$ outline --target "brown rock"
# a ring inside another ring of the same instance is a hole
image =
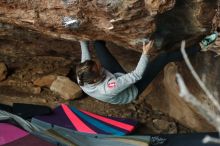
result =
[[[7,68],[5,64],[0,62],[0,81],[4,80],[5,78],[6,80],[7,72]]]
[[[165,48],[170,48],[174,43],[186,38],[194,36],[198,39],[200,34],[204,35],[210,32],[211,21],[216,12],[215,9],[217,6],[216,1],[176,0],[126,0],[114,1],[92,0],[88,3],[87,1],[72,1],[73,3],[68,5],[63,1],[49,1],[37,0],[30,2],[27,0],[18,0],[16,1],[0,1],[0,22],[6,26],[1,26],[0,35],[4,39],[9,36],[12,40],[25,39],[26,36],[33,39],[30,34],[38,34],[38,38],[47,37],[50,39],[67,40],[72,41],[82,39],[95,40],[100,39],[113,42],[126,48],[134,48],[135,51],[142,51],[142,45],[143,38],[150,36],[154,36],[155,29],[160,33],[164,33],[165,44]],[[152,90],[145,92],[148,96],[146,101],[155,108],[168,114],[186,126],[198,131],[210,131],[214,129],[188,104],[179,98],[174,73],[165,71],[164,80],[163,79],[163,74],[160,74],[159,79],[153,86]],[[218,95],[220,90],[219,69],[219,61],[209,54],[209,56],[204,56],[196,61],[198,72],[204,79],[206,84],[212,92]],[[196,83],[190,78],[190,74],[188,70],[182,66],[178,66],[182,71],[190,89],[197,93],[198,97],[202,97],[202,92],[196,89]],[[81,22],[78,28],[75,29],[70,26],[65,27],[62,23],[63,16],[69,16],[75,18]],[[62,92],[67,88],[65,88],[57,91]],[[24,31],[29,35],[22,35]],[[125,58],[127,65],[128,57]],[[38,71],[39,75],[44,72]],[[203,102],[208,101],[203,98]],[[134,59],[133,55],[129,58]],[[190,42],[197,43],[194,40]],[[157,40],[156,34],[154,39]],[[143,97],[140,101],[145,100]],[[20,76],[22,80],[24,76]],[[156,14],[163,13],[159,15]],[[58,50],[63,50],[59,48]]]
[[[39,87],[33,87],[32,90],[33,93],[36,94],[40,94],[41,92],[41,88]]]
[[[35,85],[41,87],[48,87],[49,88],[53,82],[57,77],[56,75],[46,75],[48,76],[44,76],[35,80],[33,83]]]
[[[175,123],[174,122],[170,122],[162,119],[154,119],[153,122],[154,127],[161,131],[162,132],[166,132],[170,134],[174,134],[177,133],[177,128]]]
[[[28,0],[7,1],[0,1],[0,22],[6,24],[35,31],[43,35],[58,39],[73,40],[85,39],[96,40],[98,39],[111,41],[126,48],[129,48],[141,51],[141,43],[145,36],[151,36],[154,31],[158,28],[166,33],[168,32],[170,38],[166,37],[167,41],[171,41],[175,42],[184,39],[190,35],[198,35],[199,32],[202,32],[201,28],[205,28],[210,29],[210,22],[215,15],[216,1],[210,1],[182,0],[121,0],[116,1],[112,0],[94,0],[88,1],[84,0],[80,1],[67,0],[63,1],[58,1],[54,0],[49,2],[41,0],[36,0],[32,2]],[[70,17],[72,20],[76,20],[77,23],[69,24],[64,21],[66,17]],[[6,27],[3,32],[13,36],[7,29],[14,29],[14,27]]]
[[[50,88],[52,91],[56,92],[61,95],[60,96],[66,100],[73,99],[80,97],[82,95],[82,91],[80,87],[75,83],[70,80],[69,78],[62,76],[57,76],[57,78],[52,84]]]
[[[165,67],[164,72],[163,82],[163,86],[158,86],[157,84],[157,87],[152,95],[148,97],[149,98],[145,101],[152,106],[154,110],[158,110],[170,115],[172,117],[176,120],[182,124],[187,127],[189,127],[194,130],[200,132],[215,131],[215,130],[201,115],[197,113],[194,107],[187,103],[181,98],[179,96],[179,92],[178,87],[175,76],[178,71],[178,66],[174,63],[170,63]],[[193,89],[194,91],[198,90],[196,86],[192,82],[191,76],[188,72],[184,77],[190,78],[186,81],[186,83],[188,82],[192,85],[187,87],[189,87],[189,89]],[[156,83],[160,82],[161,84],[161,79],[158,78],[155,83]],[[190,76],[186,75],[189,74]],[[198,93],[200,93],[199,90]],[[155,84],[153,85],[156,86]]]

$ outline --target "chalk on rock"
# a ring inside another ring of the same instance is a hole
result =
[[[70,5],[78,3],[78,0],[63,0],[63,1],[66,5]]]
[[[65,28],[70,28],[74,29],[79,28],[80,24],[80,21],[75,18],[67,16],[65,16],[64,18],[63,16],[62,22],[63,26],[67,27]]]
[[[59,94],[60,96],[66,100],[73,99],[80,97],[82,95],[82,91],[80,87],[75,83],[72,81],[67,77],[61,76],[57,76],[57,78],[52,84],[50,87],[50,90],[55,92]]]

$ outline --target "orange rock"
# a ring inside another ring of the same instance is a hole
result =
[[[44,76],[35,80],[33,83],[35,85],[41,87],[48,87],[49,88],[50,87],[52,83],[57,77],[56,75],[46,75],[48,76]]]

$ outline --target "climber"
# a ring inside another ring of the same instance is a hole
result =
[[[149,62],[153,46],[153,41],[150,41],[147,45],[143,44],[143,52],[138,63],[136,67],[132,72],[126,73],[117,61],[108,50],[105,45],[104,41],[94,41],[94,47],[96,55],[100,62],[100,64],[95,61],[91,60],[90,54],[88,50],[88,41],[80,41],[81,49],[82,52],[81,63],[77,65],[76,70],[77,80],[82,90],[90,96],[102,101],[107,102],[113,104],[126,104],[136,99],[137,96],[141,94],[144,90],[151,82],[164,67],[167,63],[174,61],[180,61],[183,59],[180,50],[169,52],[164,52],[159,54],[156,58]],[[214,43],[217,38],[218,34],[214,33],[201,40],[200,44],[196,45],[191,48],[186,49],[187,54],[190,55],[196,54],[199,51],[205,51]]]

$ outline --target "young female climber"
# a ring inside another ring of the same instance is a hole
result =
[[[153,42],[151,41],[147,44],[143,46],[143,52],[138,63],[136,67],[132,72],[126,73],[117,61],[108,50],[105,45],[105,41],[95,41],[94,44],[95,53],[101,64],[100,65],[91,59],[90,54],[88,50],[88,42],[84,41],[80,41],[81,48],[82,54],[81,58],[81,62],[76,68],[77,81],[84,92],[90,96],[102,101],[107,102],[113,104],[125,104],[129,103],[135,99],[151,82],[164,67],[167,63],[174,61],[180,61],[183,59],[180,50],[175,51],[171,52],[164,52],[160,54],[153,60],[149,61],[150,56],[150,52],[152,48]],[[199,51],[205,49],[209,46],[215,41],[217,37],[216,33],[214,33],[202,40],[200,44],[194,46],[186,49],[187,54],[190,55],[196,54]]]

